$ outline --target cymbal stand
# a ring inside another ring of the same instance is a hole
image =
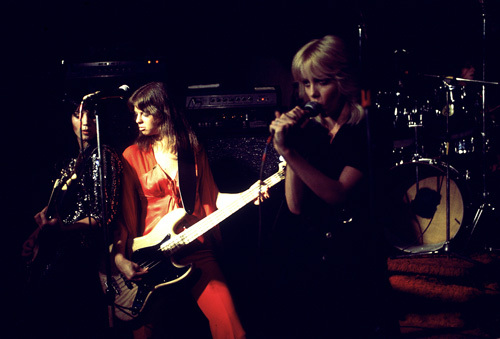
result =
[[[489,202],[489,193],[487,189],[487,180],[486,176],[487,172],[487,149],[486,144],[487,144],[486,121],[486,84],[493,84],[498,85],[498,83],[488,82],[486,80],[486,15],[485,2],[484,0],[480,0],[482,19],[482,81],[477,82],[481,84],[481,139],[482,144],[481,153],[481,168],[482,190],[481,203],[477,210],[472,223],[472,226],[468,241],[469,242],[477,226],[482,215],[486,209],[493,210],[493,208]],[[485,249],[491,250],[491,248],[485,243]]]
[[[456,252],[452,252],[450,247],[451,237],[451,229],[450,206],[451,197],[450,194],[450,144],[451,142],[449,126],[449,117],[454,114],[455,108],[455,101],[453,95],[453,91],[456,85],[448,79],[444,79],[443,81],[447,89],[445,117],[446,117],[445,148],[446,179],[446,238],[442,248],[443,252],[449,255],[453,255],[458,258],[474,263],[478,262],[466,256],[461,255]]]
[[[475,215],[471,225],[472,226],[468,241],[470,240],[482,215],[486,209],[492,209],[491,204],[487,201],[489,194],[487,190],[486,175],[487,162],[486,155],[487,147],[486,119],[485,96],[486,92],[485,85],[492,85],[499,86],[500,82],[484,81],[452,77],[444,77],[436,75],[426,75],[427,77],[442,78],[450,92],[452,90],[448,82],[451,80],[461,82],[482,85],[482,124],[481,128],[482,144],[481,156],[482,180],[482,195],[481,199],[482,201]],[[446,141],[446,154],[447,174],[449,177],[449,161],[448,157],[449,149],[448,123],[449,124],[448,116],[453,114],[449,111],[455,107],[451,106],[448,106],[448,114],[446,114],[446,126],[447,130]],[[447,234],[448,230],[449,216],[447,211]],[[449,92],[447,95],[447,100],[451,97]]]
[[[446,178],[446,239],[442,249],[446,252],[450,252],[450,210],[450,179],[449,168],[450,170],[449,157],[450,140],[449,129],[449,116],[454,113],[454,107],[453,90],[455,86],[451,84],[444,80],[444,83],[447,89],[446,101],[447,109],[445,116],[446,116],[445,147]]]
[[[486,119],[485,96],[486,92],[485,88],[485,84],[483,84],[481,94],[482,99],[481,102],[482,106],[481,111],[481,119],[482,117],[481,126],[481,180],[482,186],[481,199],[481,203],[477,210],[471,225],[472,227],[469,236],[469,241],[474,233],[479,222],[485,210],[492,210],[493,208],[489,201],[489,193],[487,189],[487,181],[486,177],[487,171],[487,146]],[[488,248],[487,244],[484,248]]]
[[[445,145],[445,151],[446,177],[446,238],[442,248],[443,252],[448,255],[452,255],[458,258],[474,263],[476,263],[476,261],[470,258],[451,251],[450,245],[451,239],[451,229],[450,206],[451,199],[450,192],[450,144],[451,142],[449,126],[449,117],[454,114],[455,108],[455,100],[453,96],[453,91],[456,85],[448,79],[444,79],[443,82],[447,88],[445,117],[446,117]]]

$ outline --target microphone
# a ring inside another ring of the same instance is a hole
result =
[[[317,102],[309,101],[311,102],[307,102],[304,106],[303,109],[305,112],[303,118],[308,119],[306,118],[311,118],[315,117],[319,114],[323,112],[323,109],[321,105]]]
[[[318,102],[310,101],[305,104],[301,109],[305,112],[304,113],[300,119],[296,122],[296,124],[295,128],[302,128],[305,126],[305,122],[315,117],[321,113],[324,112],[323,107]]]
[[[125,84],[124,84],[119,87],[115,89],[99,91],[85,95],[82,99],[82,103],[84,101],[96,101],[104,99],[108,99],[117,98],[122,99],[124,98],[126,93],[130,90],[129,86]]]
[[[320,113],[324,111],[322,106],[318,102],[310,101],[303,106],[304,114],[300,119],[298,122],[297,127],[302,125],[307,119],[313,118],[320,114]],[[274,131],[272,131],[267,141],[267,144],[269,144],[274,136]]]

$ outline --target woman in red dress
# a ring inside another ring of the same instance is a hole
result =
[[[140,236],[146,236],[152,232],[163,217],[174,210],[185,207],[179,189],[179,154],[184,150],[193,150],[195,160],[196,184],[194,207],[191,215],[201,220],[234,199],[239,194],[226,194],[220,193],[213,178],[207,157],[183,115],[174,108],[163,83],[155,82],[144,85],[134,92],[129,99],[129,108],[134,112],[140,134],[135,144],[127,148],[123,154],[124,169],[123,216],[119,234],[115,242],[115,262],[117,267],[128,280],[138,280],[147,278],[148,270],[139,264],[130,260],[130,254],[127,249],[131,239]],[[198,306],[208,320],[212,338],[245,338],[245,333],[235,308],[232,297],[215,256],[214,247],[220,236],[217,226],[197,241],[196,249],[180,259],[179,263],[184,264],[191,263],[193,273],[174,286],[181,285],[181,295],[188,290],[187,296],[192,295]],[[146,325],[134,331],[134,337],[148,338],[157,326],[148,319]],[[167,320],[164,315],[157,323],[164,324]],[[176,305],[172,304],[166,307],[178,309]],[[158,303],[164,307],[166,302],[162,301]],[[159,312],[154,312],[154,316],[158,317]]]

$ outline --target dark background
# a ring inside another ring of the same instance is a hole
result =
[[[411,74],[458,75],[459,66],[468,59],[476,65],[476,78],[481,80],[483,59],[486,65],[485,80],[499,81],[499,22],[500,2],[495,0],[486,1],[462,0],[418,1],[414,0],[340,1],[328,0],[296,1],[128,1],[29,1],[8,1],[3,5],[2,54],[4,98],[6,150],[11,151],[5,159],[8,170],[30,168],[22,182],[27,184],[40,170],[58,146],[66,145],[67,121],[60,104],[63,94],[73,89],[76,101],[86,93],[127,83],[133,89],[151,79],[166,80],[177,94],[176,98],[182,103],[184,91],[188,85],[218,83],[226,90],[241,88],[250,89],[256,86],[275,86],[280,90],[281,106],[286,109],[292,102],[292,84],[289,72],[291,59],[298,48],[311,39],[330,34],[339,35],[345,39],[355,59],[361,60],[363,85],[374,93],[380,89],[393,90],[403,70]],[[150,68],[151,74],[132,75],[128,77],[73,80],[68,78],[68,71],[73,64],[106,61],[131,61],[144,64],[147,60],[158,60],[159,64]],[[496,106],[496,86],[488,86],[490,106]],[[483,37],[483,13],[486,21],[486,31]],[[26,164],[38,164],[36,171]]]
[[[33,228],[32,218],[45,204],[51,184],[49,174],[54,162],[72,141],[68,115],[61,111],[61,100],[70,87],[82,96],[88,91],[121,85],[125,80],[133,88],[149,79],[166,80],[181,97],[188,84],[220,83],[227,90],[257,86],[278,86],[281,94],[281,110],[291,105],[292,87],[289,71],[291,59],[298,48],[310,40],[334,33],[344,38],[355,57],[362,61],[364,86],[374,92],[380,89],[393,89],[403,69],[415,74],[458,75],[459,66],[467,59],[476,64],[476,79],[482,79],[482,65],[485,60],[485,81],[499,81],[500,1],[494,0],[471,0],[405,0],[345,1],[325,0],[291,1],[253,0],[217,1],[192,1],[125,0],[119,1],[75,0],[71,1],[3,1],[2,6],[2,138],[4,147],[2,196],[4,237],[7,275],[15,274],[20,245]],[[76,63],[106,61],[142,61],[159,60],[156,73],[125,78],[75,81],[67,78],[68,67]],[[487,86],[488,100],[496,107],[498,89],[494,86]],[[15,294],[17,288],[8,283],[7,294]],[[486,21],[486,31],[483,40],[483,13]],[[363,34],[359,38],[359,27]]]

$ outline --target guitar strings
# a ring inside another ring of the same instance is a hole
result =
[[[188,228],[183,232],[177,235],[177,239],[171,238],[165,243],[172,242],[174,245],[172,249],[179,245],[182,245],[191,242],[217,224],[211,219],[218,219],[220,214],[226,217],[222,218],[222,220],[229,216],[244,206],[249,202],[254,199],[255,191],[261,191],[261,185],[250,190],[248,190],[242,193],[241,198],[234,201],[224,208],[225,209],[218,210],[204,218],[199,223],[200,225],[207,224],[204,226],[200,226],[203,231],[198,231],[192,228]],[[272,186],[280,181],[281,181],[281,170],[264,181],[267,186]]]
[[[167,251],[175,254],[175,248],[180,248],[184,245],[190,243],[216,225],[212,219],[216,219],[222,214],[224,218],[232,214],[244,206],[253,199],[254,199],[255,191],[260,194],[261,186],[260,184],[259,186],[242,193],[241,198],[234,201],[224,208],[216,211],[206,217],[198,222],[200,230],[195,230],[187,227],[183,232],[177,234],[156,248],[157,253],[163,253]],[[264,181],[265,184],[270,187],[282,180],[282,169],[265,180]],[[150,270],[160,264],[162,260],[146,260],[138,264],[142,267]]]

